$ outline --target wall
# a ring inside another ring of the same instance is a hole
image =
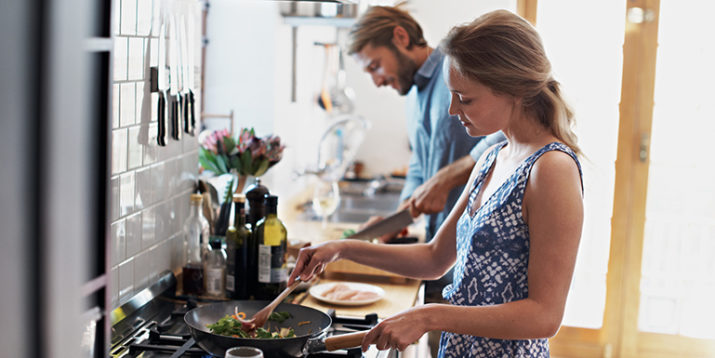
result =
[[[158,25],[159,0],[116,0],[115,4],[113,33],[115,37],[113,89],[111,205],[112,262],[111,279],[113,308],[120,305],[135,293],[153,283],[163,270],[174,270],[182,266],[183,239],[181,235],[181,229],[188,212],[189,196],[193,188],[198,166],[198,147],[196,138],[185,135],[181,141],[170,139],[165,147],[156,146],[154,137],[157,129],[156,112],[157,94],[149,92],[149,66],[157,66]],[[196,105],[199,109],[200,101]]]
[[[206,103],[207,112],[224,114],[232,109],[236,111],[236,127],[254,125],[260,134],[277,133],[287,144],[284,160],[268,173],[265,178],[269,187],[280,195],[296,193],[309,181],[294,174],[315,163],[319,136],[332,121],[316,103],[316,95],[320,90],[324,67],[324,49],[313,42],[332,42],[346,37],[347,28],[339,31],[334,27],[317,25],[302,25],[297,30],[296,90],[297,100],[291,103],[291,26],[284,23],[276,2],[238,2],[227,0],[212,0],[208,21],[209,35],[206,75],[207,96]],[[387,174],[406,165],[410,155],[404,113],[404,99],[391,88],[377,88],[351,57],[345,57],[347,83],[356,93],[354,113],[370,121],[372,126],[356,158],[364,162],[367,175]],[[440,2],[438,6],[431,0],[410,0],[407,8],[422,25],[429,44],[435,47],[452,25],[470,21],[486,11],[498,8],[516,9],[516,0],[500,0],[480,1],[452,0]],[[229,62],[231,68],[220,65]]]

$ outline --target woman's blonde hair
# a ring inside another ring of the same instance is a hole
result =
[[[551,65],[545,53],[541,39],[535,28],[522,18],[506,10],[497,10],[483,15],[467,25],[455,26],[441,44],[442,51],[453,60],[461,74],[490,88],[496,93],[509,95],[522,99],[522,107],[525,113],[533,116],[576,153],[582,154],[577,144],[577,137],[572,129],[574,118],[572,111],[561,95],[559,82],[554,79],[551,72]]]
[[[409,49],[413,46],[423,47],[427,46],[421,27],[409,13],[401,9],[399,5],[394,7],[382,6],[373,6],[367,9],[366,11],[352,27],[350,33],[350,42],[347,53],[351,55],[361,51],[368,43],[375,47],[385,46],[389,48],[393,48],[393,31],[396,26],[400,26],[406,30],[410,40]]]

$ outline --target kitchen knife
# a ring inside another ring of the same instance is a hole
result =
[[[174,15],[170,15],[169,20],[170,36],[169,40],[170,60],[170,84],[169,99],[171,111],[170,115],[171,135],[175,140],[181,140],[181,130],[179,122],[180,114],[179,104],[181,100],[181,95],[179,91],[179,63],[178,34],[177,23],[175,20]]]
[[[157,144],[160,146],[165,146],[167,141],[167,115],[166,111],[168,92],[168,85],[166,69],[166,31],[164,22],[162,18],[158,43],[158,67],[157,71],[158,81],[157,85],[158,89],[157,118],[158,123]]]
[[[191,108],[189,86],[189,74],[188,45],[188,40],[186,26],[186,21],[183,15],[181,15],[179,23],[181,59],[181,71],[182,75],[181,79],[182,107],[183,108],[181,121],[184,133],[192,134],[190,117]]]
[[[365,228],[347,237],[347,239],[371,239],[379,237],[386,234],[391,234],[399,231],[413,222],[413,218],[409,210],[410,209],[404,209],[389,216],[382,220],[372,224]]]
[[[189,123],[189,134],[193,136],[195,132],[196,125],[195,112],[195,97],[192,88],[195,84],[194,79],[194,47],[196,43],[194,40],[195,39],[194,20],[193,13],[190,13],[190,16],[188,20],[187,49],[187,55],[188,79],[185,85],[188,90],[188,99],[189,107],[188,105]]]

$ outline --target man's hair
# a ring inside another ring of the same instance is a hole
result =
[[[420,47],[426,47],[427,43],[423,36],[421,27],[410,14],[399,8],[399,5],[395,7],[379,6],[372,6],[365,12],[353,26],[350,32],[350,42],[347,53],[351,55],[361,51],[368,43],[374,47],[385,46],[389,48],[393,48],[393,31],[396,26],[400,26],[405,29],[409,36],[410,42],[407,48],[411,49],[413,45]]]

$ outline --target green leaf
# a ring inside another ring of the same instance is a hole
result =
[[[212,152],[203,148],[199,148],[199,162],[204,169],[209,170],[215,173],[217,173],[219,170],[216,164],[215,165],[214,155]]]
[[[242,172],[242,168],[240,159],[239,159],[238,155],[233,155],[229,157],[229,159],[231,168],[236,169],[237,172],[240,173]]]
[[[233,177],[226,186],[224,196],[223,203],[228,203],[232,202],[232,196],[234,183],[235,179]]]
[[[219,174],[224,174],[229,172],[225,158],[222,156],[217,156],[216,159],[218,168],[220,169],[220,173],[216,173]]]
[[[224,148],[226,149],[226,153],[230,155],[231,154],[236,150],[237,150],[235,141],[232,137],[228,136],[224,138]]]
[[[251,169],[252,161],[252,157],[250,151],[247,150],[241,154],[241,159],[240,157],[241,165],[241,169],[240,174],[249,175],[253,175],[253,173]]]
[[[260,162],[260,163],[254,174],[254,176],[258,176],[257,177],[262,175],[266,172],[269,167],[269,160],[267,159],[265,159]]]

